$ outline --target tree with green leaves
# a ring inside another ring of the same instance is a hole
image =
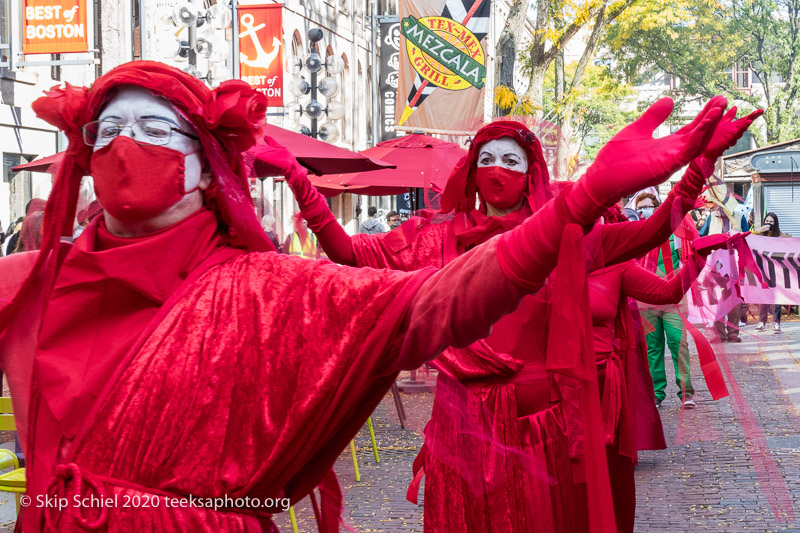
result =
[[[653,70],[659,70],[680,81],[672,94],[679,102],[699,98],[708,98],[716,94],[724,94],[745,109],[765,107],[764,142],[773,144],[800,136],[800,123],[796,101],[800,87],[800,0],[686,0],[678,4],[660,0],[641,4],[610,26],[604,40],[615,62],[617,71],[632,83]]]
[[[573,134],[578,130],[580,138],[579,147],[588,134],[583,118],[595,115],[587,112],[591,106],[583,107],[580,115],[575,117],[576,103],[583,92],[581,88],[585,73],[590,68],[606,28],[629,8],[642,0],[535,0],[535,16],[530,22],[533,26],[527,49],[519,54],[523,70],[529,78],[528,88],[524,95],[518,95],[513,90],[514,53],[522,40],[519,28],[524,28],[524,14],[528,12],[528,0],[514,0],[503,32],[498,41],[497,89],[495,102],[498,114],[528,112],[542,116],[546,110],[553,110],[556,123],[562,135],[557,150],[555,169],[556,176],[566,177],[575,166],[570,164],[577,152],[573,148]],[[565,70],[563,51],[569,42],[574,47],[580,31],[589,34],[582,42],[580,59],[569,67],[569,74]],[[545,90],[553,89],[552,105],[545,106]],[[546,86],[548,72],[554,76],[553,84]]]

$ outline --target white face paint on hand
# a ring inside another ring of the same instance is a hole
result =
[[[181,130],[194,135],[196,133],[193,127],[175,111],[168,102],[144,89],[135,87],[125,87],[117,92],[99,115],[98,120],[112,120],[124,126],[129,126],[137,120],[146,119],[156,119],[166,121]],[[185,154],[184,162],[185,170],[185,190],[191,191],[197,188],[204,189],[210,184],[210,176],[202,176],[203,161],[199,151],[201,147],[200,142],[172,131],[169,143],[163,146]],[[132,128],[125,128],[119,135],[132,136]],[[103,146],[95,146],[93,151],[97,150]]]
[[[519,172],[527,172],[528,164],[526,153],[518,143],[509,137],[502,137],[502,138],[489,141],[480,147],[477,163],[478,167],[500,166],[512,170]]]

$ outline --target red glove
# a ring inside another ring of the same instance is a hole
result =
[[[308,172],[285,147],[281,145],[271,137],[265,136],[263,141],[267,144],[259,144],[246,152],[245,156],[247,164],[252,166],[256,174],[260,176],[284,176],[298,203],[303,218],[308,222],[308,227],[316,234],[327,225],[336,220],[323,195],[312,185],[307,176]]]
[[[336,263],[355,266],[356,262],[350,238],[335,218],[322,194],[312,185],[307,176],[307,172],[287,149],[270,137],[264,137],[265,144],[259,144],[245,153],[245,161],[248,166],[252,166],[258,176],[284,176],[300,208],[301,214],[308,224],[309,229],[317,236],[319,242],[329,259]]]
[[[726,234],[716,234],[709,236],[696,239],[692,243],[694,250],[694,252],[704,258],[706,258],[715,250],[728,247],[732,237]]]
[[[601,149],[593,163],[566,199],[574,220],[585,225],[593,221],[597,214],[592,205],[609,205],[623,196],[662,182],[677,170],[700,155],[706,148],[727,104],[725,97],[714,97],[691,123],[678,132],[658,140],[652,137],[656,128],[666,120],[673,108],[673,101],[667,97],[659,100],[644,112],[641,117],[618,133]],[[587,215],[591,218],[580,218]]]
[[[675,187],[676,193],[688,198],[694,199],[701,191],[707,179],[712,175],[718,158],[729,148],[733,146],[749,127],[755,119],[763,115],[763,110],[758,110],[740,119],[735,119],[737,108],[734,106],[722,117],[714,131],[712,137],[703,153],[692,162],[679,183]]]

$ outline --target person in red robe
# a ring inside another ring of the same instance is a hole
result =
[[[635,258],[660,243],[693,205],[709,172],[699,160],[714,159],[743,133],[758,113],[737,121],[734,113],[716,130],[708,152],[698,158],[655,216],[641,223],[598,225],[581,241],[564,250],[562,281],[547,287],[546,293],[524,298],[518,309],[495,324],[489,337],[465,348],[449,348],[431,364],[440,370],[431,419],[425,430],[426,442],[415,464],[416,478],[409,491],[413,502],[422,471],[425,475],[425,531],[585,531],[589,521],[601,531],[614,530],[610,495],[603,494],[605,454],[596,406],[598,393],[574,363],[565,363],[560,352],[569,351],[562,340],[579,334],[581,315],[589,309],[576,304],[582,275],[573,268],[585,260],[576,250],[584,246],[590,270]],[[412,218],[395,231],[380,236],[346,235],[300,168],[255,167],[260,174],[274,170],[286,176],[304,214],[330,259],[344,264],[407,270],[446,265],[479,244],[518,226],[546,203],[551,195],[547,170],[538,139],[519,122],[501,121],[483,127],[476,135],[468,154],[453,171],[443,194],[441,211]],[[704,113],[726,105],[724,99],[714,99]],[[583,349],[582,360],[594,367],[594,354]],[[595,164],[605,165],[604,153],[600,154]]]
[[[721,118],[717,108],[703,116],[682,136],[654,141],[651,131],[667,117],[663,104],[646,113],[636,129],[617,140],[617,154],[607,154],[606,164],[545,205],[526,222],[441,266],[409,272],[356,269],[277,254],[254,214],[241,153],[253,145],[265,117],[265,98],[237,79],[212,91],[194,77],[159,63],[140,61],[119,66],[96,80],[91,88],[55,87],[33,105],[38,116],[65,131],[70,143],[45,211],[42,249],[3,258],[0,285],[0,364],[7,375],[27,459],[27,487],[31,502],[18,521],[23,532],[276,531],[271,516],[319,488],[318,522],[325,533],[337,531],[342,497],[330,466],[387,391],[400,369],[414,369],[449,346],[464,347],[489,334],[490,326],[541,286],[556,262],[563,238],[573,242],[613,198],[647,187],[698,154]],[[81,178],[91,173],[103,211],[73,243],[61,241],[62,234],[71,236]],[[648,158],[657,172],[641,162],[641,142],[651,148]]]
[[[596,359],[610,481],[617,525],[620,532],[633,533],[636,500],[634,474],[636,452],[641,449],[662,449],[666,446],[649,376],[646,351],[639,350],[628,299],[654,305],[679,302],[702,270],[712,247],[704,247],[691,253],[685,266],[669,280],[659,277],[633,260],[596,270],[588,276],[588,283],[594,347]],[[610,209],[604,217],[605,223],[623,223],[627,220],[618,209]]]

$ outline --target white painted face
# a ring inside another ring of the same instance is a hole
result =
[[[502,138],[489,141],[480,147],[477,165],[479,167],[499,166],[519,172],[527,172],[528,166],[527,158],[524,150],[518,143],[509,137],[502,137]]]
[[[196,133],[192,126],[176,112],[168,102],[144,89],[135,87],[125,87],[117,92],[100,114],[98,120],[110,119],[122,125],[131,125],[134,121],[142,119],[159,119],[172,124],[177,128],[193,135]],[[185,154],[185,190],[192,191],[200,185],[200,189],[205,189],[210,181],[210,176],[202,176],[203,161],[199,151],[201,147],[200,142],[173,131],[170,137],[169,143],[163,146]],[[119,135],[132,136],[131,128],[125,128]],[[95,151],[102,147],[94,146]]]

